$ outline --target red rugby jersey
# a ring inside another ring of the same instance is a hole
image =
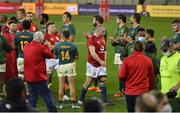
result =
[[[38,26],[33,22],[31,22],[30,29],[29,31],[32,32],[37,32],[38,30]],[[17,27],[18,31],[22,31],[23,30],[23,26],[21,22],[19,25],[18,23],[18,29]]]
[[[57,44],[60,40],[60,34],[58,32],[51,34],[45,33],[44,37],[46,41],[47,40],[48,41],[53,45]]]
[[[95,48],[95,51],[97,55],[98,55],[100,59],[104,61],[105,59],[106,44],[105,41],[104,37],[97,37],[94,35],[93,35],[87,39],[87,47],[92,46],[96,47]],[[98,67],[102,65],[92,57],[88,48],[88,63],[92,64],[93,66]]]
[[[8,53],[6,53],[6,69],[5,80],[8,80],[14,77],[17,77],[18,75],[17,65],[16,56],[16,51],[14,50],[10,50],[12,51]],[[3,33],[2,35],[7,39],[8,43],[11,47],[13,49],[14,49],[14,40],[15,34],[12,34],[8,32],[3,32]]]

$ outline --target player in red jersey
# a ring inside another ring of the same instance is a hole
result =
[[[34,14],[31,12],[27,12],[26,15],[25,20],[26,20],[30,21],[31,25],[30,26],[30,32],[34,32],[38,31],[38,26],[33,22]],[[23,29],[23,27],[21,23],[18,25],[18,31],[22,31]]]
[[[8,21],[1,29],[1,33],[5,32],[9,32],[9,28]],[[12,16],[9,20],[9,21],[13,21],[17,23],[18,23],[18,21],[16,17],[14,16]]]
[[[6,26],[8,19],[9,18],[5,15],[0,15],[0,32],[1,32],[3,27]]]
[[[14,49],[14,42],[15,34],[17,30],[17,22],[15,21],[10,21],[9,23],[8,21],[9,31],[3,32],[3,34],[2,35],[7,39],[8,43],[12,49],[11,52],[7,53],[6,54],[6,71],[4,79],[5,79],[5,82],[13,78],[18,76],[17,66],[16,63],[17,65],[16,58],[16,51]]]
[[[54,22],[51,22],[47,24],[46,27],[46,32],[44,38],[45,36],[45,40],[49,41],[51,44],[53,46],[60,41],[60,33],[57,32],[56,26]]]
[[[39,31],[43,32],[42,33],[46,32],[45,28],[46,30],[46,26],[49,20],[49,15],[45,13],[42,13],[40,16],[39,20],[40,22]]]
[[[57,44],[60,40],[60,35],[57,31],[56,26],[54,22],[51,22],[47,24],[46,27],[46,32],[44,36],[45,40],[49,42],[52,49],[53,47],[54,49],[55,44]],[[46,59],[46,64],[47,72],[49,76],[49,80],[48,82],[49,86],[51,85],[52,77],[52,72],[55,67],[58,63],[59,62],[52,58],[50,59]]]
[[[17,15],[18,23],[22,23],[25,19],[25,16],[26,12],[24,8],[21,8],[17,10]]]
[[[104,36],[105,34],[105,28],[101,26],[101,27],[96,28],[94,35],[93,34],[90,38],[89,37],[87,41],[88,51],[88,60],[87,64],[86,79],[85,84],[84,82],[82,90],[80,100],[78,103],[81,104],[85,101],[85,96],[89,87],[91,84],[93,80],[93,79],[98,78],[99,82],[99,84],[101,91],[102,97],[105,105],[113,105],[107,101],[106,88],[107,73],[106,66],[106,45]]]

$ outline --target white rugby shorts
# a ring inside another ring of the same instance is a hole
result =
[[[24,72],[24,58],[18,58],[17,60],[17,64],[18,72]]]
[[[4,63],[5,64],[0,64],[0,72],[6,72],[6,64]]]
[[[56,59],[50,58],[52,59],[46,59],[46,67],[47,73],[51,73],[53,69],[54,69],[57,64],[58,66],[59,61],[60,60]]]
[[[93,78],[97,78],[101,76],[107,76],[107,71],[106,67],[101,66],[99,67],[95,67],[91,64],[87,62],[86,67],[86,76],[92,77]]]
[[[67,76],[76,76],[77,75],[76,72],[76,63],[74,62],[72,63],[71,63],[60,65],[58,69],[57,68],[57,73],[58,77]]]

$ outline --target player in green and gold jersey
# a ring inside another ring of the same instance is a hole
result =
[[[70,32],[68,31],[64,31],[63,33],[63,37],[62,37],[64,41],[61,42],[56,45],[54,49],[55,55],[59,60],[59,65],[60,65],[57,71],[59,79],[59,91],[58,96],[59,102],[57,106],[57,107],[61,109],[63,108],[63,104],[64,88],[66,78],[67,76],[69,84],[70,90],[70,95],[72,103],[72,109],[79,108],[81,108],[80,107],[76,105],[76,100],[75,87],[76,69],[75,69],[76,67],[75,60],[78,59],[78,51],[77,46],[73,44],[74,43],[68,41],[70,36]]]
[[[174,37],[173,38],[173,42],[174,44],[173,45],[175,49],[175,50],[180,52],[180,19],[175,19],[172,23],[172,27],[174,32],[176,33]]]
[[[123,14],[119,14],[117,17],[116,21],[118,25],[118,26],[115,31],[114,33],[114,37],[110,37],[110,41],[112,46],[115,48],[114,63],[120,70],[121,65],[123,60],[126,56],[125,48],[126,44],[125,40],[123,39],[125,34],[128,32],[128,28],[126,26],[126,16]],[[123,92],[124,87],[124,83],[122,82],[120,82],[119,85],[119,89],[120,93],[119,91],[118,93],[114,95],[114,97],[118,97],[122,96],[124,91]]]
[[[25,45],[26,45],[33,40],[33,33],[29,32],[30,26],[30,22],[26,20],[25,19],[22,23],[23,27],[23,31],[21,32],[17,32],[15,35],[14,43],[16,52],[17,54],[17,61],[18,73],[20,74],[17,74],[21,77],[23,77],[24,69],[24,55],[23,50]]]
[[[76,30],[74,26],[71,21],[72,17],[72,15],[68,12],[64,12],[63,16],[62,17],[63,25],[60,29],[60,33],[63,34],[64,31],[69,31],[70,32],[70,36],[68,40],[72,42],[74,42],[74,39],[76,34]]]

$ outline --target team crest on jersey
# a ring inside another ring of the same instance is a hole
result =
[[[32,27],[33,31],[37,30],[35,28],[35,27]]]
[[[56,36],[56,40],[60,41],[59,40],[59,37]]]
[[[101,51],[104,51],[105,49],[104,45],[103,47],[102,45],[100,48]]]

